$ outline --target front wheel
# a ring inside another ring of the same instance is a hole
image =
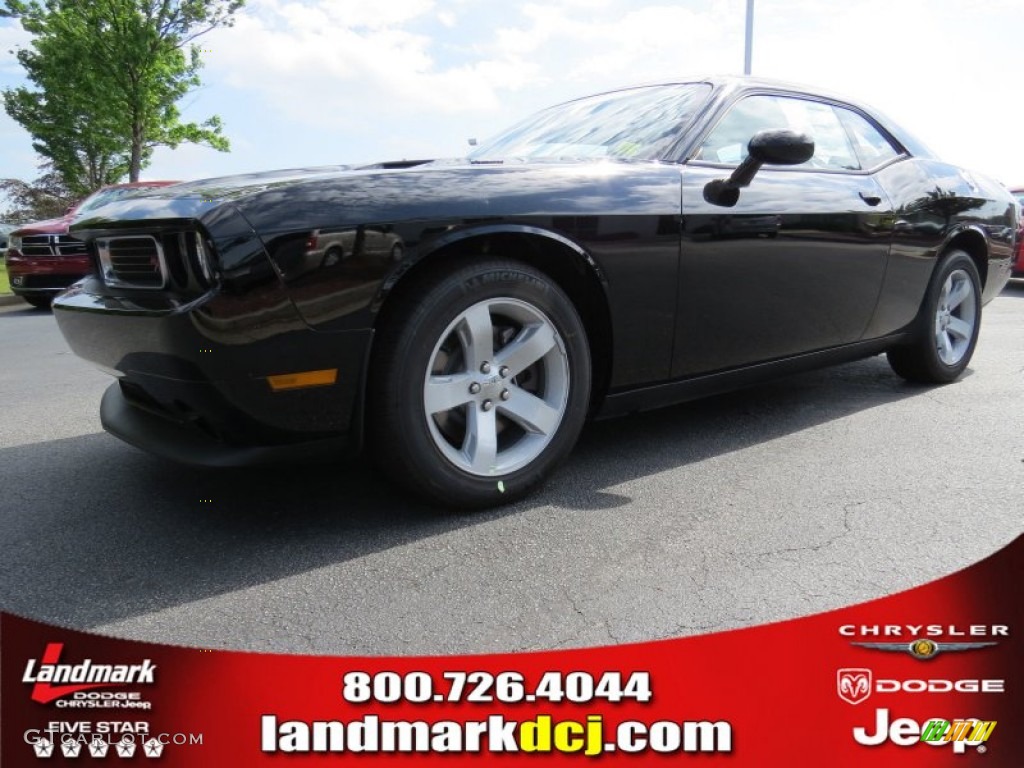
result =
[[[927,293],[915,338],[910,344],[888,350],[888,359],[895,372],[907,380],[923,383],[945,383],[953,381],[965,370],[971,359],[978,337],[981,318],[981,289],[977,268],[968,254],[959,250],[952,250],[944,255],[937,267]]]
[[[571,301],[548,276],[518,262],[490,260],[462,266],[421,280],[395,300],[400,307],[383,320],[370,379],[368,438],[377,464],[394,479],[437,504],[465,508],[495,506],[520,498],[537,486],[570,451],[578,437],[587,412],[591,381],[590,358],[584,327]]]

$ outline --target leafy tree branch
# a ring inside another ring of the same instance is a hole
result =
[[[30,47],[15,52],[34,88],[7,88],[3,93],[5,111],[33,136],[33,147],[78,194],[128,176],[135,182],[148,163],[156,146],[178,147],[181,143],[205,144],[223,152],[230,148],[220,118],[215,115],[201,122],[182,122],[177,103],[200,83],[201,53],[193,41],[216,28],[233,25],[234,15],[245,3],[241,0],[0,0],[0,17],[16,18],[33,37]]]

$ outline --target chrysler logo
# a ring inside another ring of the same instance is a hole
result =
[[[840,698],[849,703],[855,705],[861,703],[870,696],[872,689],[872,670],[864,668],[842,668],[837,671],[837,692]]]
[[[875,650],[895,652],[905,652],[919,660],[930,660],[941,652],[965,651],[994,646],[997,642],[939,642],[926,638],[919,638],[909,643],[903,642],[896,643],[874,642],[851,642],[851,645]]]

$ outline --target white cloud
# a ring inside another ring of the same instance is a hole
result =
[[[7,75],[18,75],[22,73],[21,67],[18,63],[15,54],[18,47],[24,48],[28,47],[31,40],[31,35],[23,29],[17,21],[0,22],[0,74]]]
[[[744,0],[663,0],[647,3],[630,0],[558,0],[496,3],[483,0],[250,0],[232,29],[218,30],[201,40],[208,53],[203,89],[192,98],[189,120],[221,112],[235,151],[229,156],[198,149],[187,157],[207,174],[296,163],[361,161],[391,157],[435,156],[463,151],[466,136],[484,137],[532,111],[558,101],[620,85],[709,73],[739,73],[743,64]],[[756,0],[754,74],[817,84],[870,102],[893,115],[945,157],[1008,180],[1024,180],[1024,154],[1016,150],[1024,103],[1015,93],[1023,0],[996,0],[972,6],[970,14],[952,0],[855,0],[842,4],[805,0]],[[17,66],[6,53],[11,40],[28,41],[19,28],[0,24],[0,69]]]
[[[301,3],[290,0],[256,0],[232,29],[215,32],[203,44],[211,49],[205,79],[245,93],[255,110],[261,103],[281,126],[300,126],[318,130],[334,129],[349,148],[376,146],[339,159],[359,161],[384,157],[435,156],[462,152],[467,135],[483,138],[541,106],[618,85],[669,78],[698,71],[726,69],[742,55],[741,23],[724,27],[718,17],[729,0],[704,0],[691,8],[668,4],[635,7],[626,0],[556,0],[497,6],[472,0],[404,1],[375,14],[361,3]]]
[[[494,87],[519,87],[528,81],[521,68],[508,61],[482,61],[450,68],[439,67],[432,52],[432,40],[403,26],[434,9],[434,3],[409,1],[383,5],[388,11],[376,17],[360,3],[333,3],[317,8],[298,3],[261,0],[258,15],[241,16],[233,29],[217,31],[215,40],[211,34],[208,72],[233,87],[250,91],[277,107],[278,114],[297,121],[329,122],[347,128],[374,116],[387,118],[424,109],[453,112],[492,107],[497,103]],[[348,14],[356,6],[365,10]]]
[[[1024,122],[1024,103],[1016,96],[1019,38],[1024,12],[1022,0],[975,4],[967,14],[958,3],[917,0],[868,0],[829,7],[827,15],[814,0],[777,0],[778,4],[757,28],[754,51],[755,73],[803,81],[857,97],[881,109],[932,147],[943,159],[988,173],[1007,183],[1024,180],[1024,153],[1017,151],[1017,137]]]
[[[331,0],[327,2],[301,2],[297,0],[254,0],[249,5],[254,14],[243,13],[239,18],[250,17],[254,15],[269,15],[288,20],[290,27],[303,29],[339,28],[357,28],[380,29],[402,24],[423,16],[435,8],[434,0],[387,0],[383,2],[367,2],[363,0]]]

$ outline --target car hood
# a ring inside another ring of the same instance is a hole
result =
[[[335,165],[316,167],[287,169],[204,179],[178,183],[172,186],[144,188],[131,196],[93,209],[75,222],[74,230],[84,236],[96,230],[126,226],[141,220],[167,221],[202,220],[224,205],[270,190],[279,189],[327,177],[337,177],[353,170],[355,166]]]
[[[12,231],[9,235],[19,237],[35,235],[60,234],[67,234],[69,230],[69,226],[74,216],[64,216],[56,218],[30,223]]]
[[[285,169],[254,173],[203,179],[179,183],[171,187],[163,187],[141,190],[133,195],[131,199],[174,199],[200,196],[201,198],[218,202],[237,199],[265,190],[298,183],[327,176],[338,175],[354,170],[356,166],[342,165],[333,165],[307,168]]]
[[[467,160],[403,161],[362,166],[336,166],[288,170],[202,180],[146,191],[91,211],[72,224],[71,233],[84,238],[138,226],[139,221],[158,228],[200,225],[221,231],[225,220],[240,212],[253,230],[264,236],[290,231],[436,219],[438,215],[472,218],[548,213],[571,215],[601,210],[645,208],[651,197],[666,193],[654,179],[679,170],[659,163],[591,160],[547,162],[472,163]],[[677,206],[679,192],[667,187]]]

